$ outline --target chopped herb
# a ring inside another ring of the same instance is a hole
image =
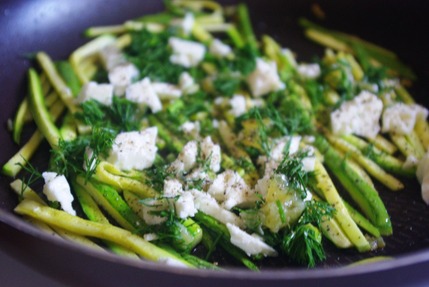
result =
[[[317,262],[321,261],[325,259],[325,255],[324,250],[322,244],[322,236],[320,232],[317,228],[310,224],[300,225],[289,232],[284,238],[282,244],[282,249],[293,261],[303,265],[306,265],[310,268],[315,266]]]
[[[233,96],[240,86],[241,80],[238,78],[228,74],[221,74],[217,76],[213,82],[214,87],[218,94],[219,94],[223,96],[229,97]]]
[[[134,32],[132,34],[132,42],[124,51],[128,60],[132,62],[139,69],[141,78],[148,77],[152,80],[171,83],[177,83],[180,75],[186,69],[180,66],[172,64],[169,60],[171,53],[168,43],[169,39],[173,34],[170,30],[158,33],[152,33],[144,29],[142,31]]]
[[[275,171],[275,173],[285,175],[288,181],[290,186],[299,192],[300,196],[304,199],[307,194],[306,189],[305,189],[308,183],[308,173],[303,168],[302,159],[307,156],[307,152],[298,151],[294,156],[290,156],[286,155]]]
[[[82,112],[78,112],[75,116],[85,124],[89,126],[98,126],[107,127],[116,131],[126,131],[139,130],[142,117],[143,118],[144,114],[140,112],[138,106],[134,103],[124,98],[113,97],[112,106],[106,106],[94,100],[87,101],[81,104]]]

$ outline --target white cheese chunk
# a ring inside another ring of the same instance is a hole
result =
[[[184,134],[191,137],[195,139],[199,137],[200,129],[200,124],[198,121],[194,122],[190,121],[187,121],[180,126],[180,130],[183,131]]]
[[[265,256],[277,256],[277,251],[264,242],[261,238],[256,235],[251,235],[232,224],[228,223],[226,225],[231,237],[230,241],[234,245],[241,249],[249,256],[261,254]]]
[[[420,105],[415,104],[409,105],[402,103],[397,103],[393,105],[388,107],[387,107],[383,113],[382,120],[382,132],[390,132],[405,135],[410,133],[413,131],[416,121],[420,117],[426,119],[428,115],[428,110]]]
[[[91,81],[91,82],[86,83],[82,88],[78,97],[76,101],[79,103],[82,103],[91,100],[95,100],[104,105],[109,106],[112,104],[113,94],[114,90],[114,86],[111,84],[100,84]]]
[[[185,36],[187,36],[191,34],[193,27],[195,23],[195,19],[193,13],[189,12],[187,12],[183,18],[176,18],[171,20],[170,23],[173,26],[178,27]]]
[[[172,100],[180,98],[182,95],[182,90],[178,86],[167,83],[159,82],[154,82],[153,84],[152,82],[152,87],[155,92],[159,98],[159,99],[164,100]]]
[[[175,161],[173,161],[169,168],[169,170],[176,174],[190,171],[196,164],[197,160],[198,150],[198,145],[196,141],[189,141],[183,148],[182,150]]]
[[[195,207],[199,210],[213,217],[221,222],[225,224],[230,223],[239,226],[243,226],[243,221],[236,215],[232,212],[227,210],[220,206],[216,200],[207,193],[192,189],[190,191],[194,197]]]
[[[147,241],[154,241],[159,239],[158,235],[155,233],[147,233],[143,235],[143,238]]]
[[[101,61],[106,69],[108,71],[112,70],[115,67],[121,65],[128,63],[127,62],[124,56],[116,45],[110,45],[100,50],[99,54]]]
[[[210,136],[207,136],[201,143],[201,148],[202,156],[204,160],[208,160],[210,161],[209,166],[210,170],[217,172],[220,170],[221,166],[221,150],[219,145],[218,144],[214,144]]]
[[[226,171],[218,175],[213,182],[209,188],[207,192],[212,196],[218,201],[222,203],[222,205],[225,209],[229,210],[236,206],[246,206],[251,204],[255,202],[257,198],[254,193],[239,174],[232,170],[226,170]]]
[[[275,62],[271,61],[266,61],[260,58],[256,59],[256,68],[246,79],[249,86],[254,97],[259,97],[271,92],[277,91],[285,88],[285,84],[281,81],[277,72],[277,66]]]
[[[157,127],[151,127],[141,131],[123,132],[117,135],[110,151],[107,161],[111,163],[121,170],[129,170],[134,169],[141,170],[152,166],[157,152],[156,142],[157,132]]]
[[[188,217],[193,217],[197,212],[197,210],[194,203],[194,199],[192,193],[188,191],[187,191],[182,194],[179,197],[175,202],[175,210],[178,217],[184,219]]]
[[[316,158],[315,156],[310,156],[302,159],[303,169],[303,170],[307,172],[311,172],[314,171],[315,166]]]
[[[183,32],[185,35],[189,35],[192,31],[195,21],[195,19],[193,13],[187,12],[184,17],[182,23],[182,28]]]
[[[314,171],[316,159],[315,152],[314,148],[311,146],[307,146],[305,149],[307,153],[307,156],[302,159],[303,170],[307,172],[311,172]]]
[[[186,94],[190,94],[194,93],[198,91],[199,87],[195,82],[192,76],[187,72],[182,72],[180,76],[179,77],[179,86],[183,93]]]
[[[209,182],[211,181],[210,177],[209,177],[207,172],[201,167],[191,170],[193,171],[189,173],[185,176],[185,181],[187,184],[186,188],[184,189],[190,189],[195,188],[194,185],[195,182],[198,181]]]
[[[340,108],[331,113],[331,126],[333,134],[354,134],[368,138],[374,138],[379,133],[380,129],[379,121],[383,107],[383,103],[378,97],[371,93],[366,91],[363,91],[353,99],[342,104]]]
[[[197,66],[203,59],[205,55],[206,49],[204,45],[200,43],[192,41],[182,39],[174,37],[169,38],[169,45],[171,48],[173,53],[170,57],[170,62],[188,68]]]
[[[163,194],[163,196],[168,197],[174,197],[183,193],[183,188],[182,184],[179,180],[175,179],[168,179],[164,181]]]
[[[266,197],[270,183],[270,179],[271,175],[269,174],[265,174],[264,176],[257,181],[254,188],[256,193],[260,195],[264,198]]]
[[[276,161],[280,161],[283,160],[285,153],[289,153],[287,154],[291,155],[295,154],[298,151],[300,142],[301,140],[301,136],[286,136],[277,140],[276,144],[270,153],[270,157]]]
[[[209,52],[215,56],[221,58],[226,57],[232,54],[232,48],[228,45],[224,43],[220,40],[218,39],[214,39],[211,43],[209,48]]]
[[[156,113],[162,110],[162,104],[158,96],[153,88],[152,84],[149,78],[146,78],[127,87],[125,97],[129,100],[138,104],[142,106],[147,106],[151,109],[152,113]]]
[[[113,67],[108,74],[109,82],[114,85],[114,91],[115,95],[119,96],[123,96],[127,87],[138,77],[139,73],[138,69],[134,65],[130,63],[126,63],[118,66]]]
[[[168,170],[170,172],[176,175],[183,174],[185,171],[184,167],[184,163],[181,161],[177,159],[176,159],[169,165]]]
[[[426,153],[422,159],[419,162],[417,166],[416,176],[421,185],[421,191],[422,197],[425,202],[425,203],[429,205],[429,153]]]
[[[298,73],[302,78],[307,79],[315,79],[319,77],[321,73],[321,69],[319,65],[320,64],[315,63],[313,64],[302,64],[298,65],[297,70]]]
[[[198,150],[197,142],[195,141],[189,141],[184,147],[180,153],[178,157],[178,159],[184,163],[184,167],[185,171],[189,171],[191,169],[195,166],[197,160]]]
[[[229,101],[229,103],[231,107],[231,113],[236,117],[238,117],[242,115],[247,112],[246,103],[246,99],[243,95],[235,94]]]
[[[46,196],[49,201],[55,201],[60,203],[62,209],[68,213],[72,215],[76,215],[76,211],[72,208],[72,203],[74,199],[70,189],[70,187],[66,178],[64,175],[60,175],[54,172],[43,172],[42,175],[44,179],[45,183],[43,188],[43,192]]]

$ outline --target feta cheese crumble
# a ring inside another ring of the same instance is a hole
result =
[[[218,39],[214,39],[211,43],[209,48],[209,52],[215,56],[219,58],[227,57],[228,56],[232,54],[232,48],[228,45],[224,43],[220,40]]]
[[[147,106],[151,109],[152,113],[156,113],[162,110],[162,104],[155,91],[149,78],[148,77],[127,87],[125,95],[125,98],[142,106]]]
[[[175,179],[168,179],[164,181],[163,194],[163,196],[168,197],[174,197],[183,193],[183,188],[182,184],[179,180]]]
[[[363,91],[353,99],[342,104],[339,109],[336,110],[330,114],[332,132],[335,134],[354,134],[368,138],[374,138],[379,133],[380,129],[379,122],[383,107],[382,101],[375,95],[367,91]]]
[[[256,67],[254,71],[246,78],[247,82],[254,97],[259,97],[271,92],[277,91],[285,88],[285,84],[281,81],[277,72],[277,66],[275,62],[271,61],[266,61],[260,58],[256,59]]]
[[[190,190],[194,198],[195,207],[208,215],[210,215],[224,224],[231,223],[238,226],[243,226],[243,222],[240,217],[239,217],[232,212],[225,209],[219,205],[215,198],[213,198],[210,194],[194,189]]]
[[[49,201],[55,201],[60,203],[62,209],[66,212],[72,215],[76,215],[76,211],[72,208],[72,203],[74,199],[70,189],[70,187],[66,178],[64,175],[60,175],[54,172],[43,172],[42,176],[44,179],[45,183],[43,188],[43,192],[46,196]]]
[[[100,84],[91,81],[85,84],[82,88],[76,100],[79,104],[91,100],[95,100],[104,105],[110,106],[112,103],[114,88],[112,84]]]
[[[186,12],[184,19],[183,17],[182,26],[181,24],[183,32],[185,35],[189,35],[192,31],[193,27],[195,23],[195,19],[193,13],[188,12],[187,14]]]
[[[110,151],[107,161],[111,163],[121,170],[129,170],[134,169],[141,170],[152,166],[157,152],[156,142],[157,134],[157,127],[151,127],[141,131],[123,132],[117,135]]]
[[[179,27],[183,34],[187,36],[191,34],[193,27],[195,23],[195,19],[193,13],[187,12],[183,18],[178,18],[174,19],[169,23],[173,26]]]
[[[115,67],[121,65],[128,63],[127,62],[124,56],[116,45],[110,45],[101,50],[99,54],[101,61],[106,69],[108,71],[112,70]]]
[[[319,65],[320,64],[313,63],[315,64],[302,64],[298,65],[297,70],[298,73],[302,78],[307,79],[315,79],[319,77],[321,73],[321,69]]]
[[[409,134],[413,131],[416,121],[420,117],[426,120],[428,113],[427,109],[419,105],[415,104],[409,105],[402,103],[397,103],[386,108],[383,113],[382,120],[382,132],[390,132],[398,134],[405,135]]]
[[[175,209],[176,213],[179,218],[185,219],[188,217],[193,217],[197,212],[197,210],[194,203],[194,199],[192,193],[188,191],[187,191],[182,194],[179,197],[175,202]]]
[[[198,91],[199,87],[195,82],[192,76],[187,72],[182,72],[180,76],[179,77],[179,86],[183,93],[186,94],[190,94],[194,93]]]
[[[316,161],[316,157],[314,152],[314,148],[312,147],[307,147],[308,152],[308,156],[302,159],[303,170],[307,172],[311,172],[314,171]]]
[[[206,49],[204,45],[200,43],[192,41],[182,39],[175,37],[171,37],[169,40],[169,45],[171,48],[173,53],[170,57],[170,62],[187,68],[194,67],[198,65],[203,59],[205,55]]]
[[[187,172],[191,170],[195,165],[197,161],[198,150],[198,146],[196,141],[190,141],[184,146],[182,150],[179,154],[176,160],[172,162],[169,168],[171,170],[175,173]]]
[[[215,172],[219,171],[221,167],[221,150],[219,145],[213,143],[213,142],[210,136],[207,136],[201,143],[201,148],[202,156],[204,160],[209,160],[209,169]]]
[[[172,84],[160,82],[153,82],[152,85],[154,91],[161,100],[172,100],[180,98],[182,95],[182,90],[177,86]]]
[[[259,236],[255,235],[251,235],[232,224],[228,223],[226,225],[231,237],[230,241],[234,245],[241,249],[249,256],[261,254],[265,256],[278,256],[277,252],[270,246],[263,241]]]
[[[200,129],[200,124],[197,120],[197,122],[187,121],[180,126],[180,130],[186,135],[191,137],[195,139],[199,137]]]
[[[218,175],[217,176],[207,191],[210,195],[214,197],[217,201],[221,202],[223,207],[228,210],[232,209],[233,207],[238,206],[248,205],[255,202],[257,199],[255,196],[254,191],[248,186],[240,175],[236,172],[232,170],[226,170],[226,171]]]
[[[242,115],[247,112],[246,103],[246,99],[243,95],[235,94],[229,101],[230,105],[232,114],[236,117],[238,117]]]
[[[123,96],[127,88],[132,82],[132,81],[138,77],[139,73],[138,69],[134,65],[130,63],[126,63],[115,67],[110,70],[108,75],[109,81],[114,87],[114,91],[115,95],[119,96]]]

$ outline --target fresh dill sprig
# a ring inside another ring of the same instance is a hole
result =
[[[256,64],[257,52],[253,48],[247,45],[239,49],[235,50],[233,59],[223,58],[219,58],[215,57],[211,58],[209,56],[207,60],[212,62],[217,66],[218,71],[231,73],[232,72],[240,72],[241,76],[246,76],[255,70]]]
[[[170,60],[169,60],[171,53],[168,43],[169,39],[174,34],[169,30],[158,33],[152,33],[144,29],[143,30],[131,33],[132,39],[131,43],[124,51],[127,59],[135,65],[139,69],[141,78],[148,77],[152,80],[173,83],[177,83],[181,73],[186,69],[178,65],[171,64]]]
[[[354,90],[356,86],[355,85],[352,73],[352,69],[350,63],[346,59],[340,58],[335,61],[335,62],[328,65],[322,63],[322,76],[325,82],[335,89],[338,93],[342,95],[345,100],[351,100],[355,94]]]
[[[224,74],[220,74],[213,80],[213,85],[217,93],[223,96],[228,97],[232,97],[236,92],[239,88],[241,83],[241,79],[240,78],[230,74],[231,73],[222,73]]]
[[[164,185],[165,180],[172,175],[173,175],[173,173],[169,171],[166,165],[154,164],[153,166],[145,170],[146,180],[146,184],[147,184],[154,188],[156,191],[161,192],[163,191]]]
[[[172,127],[178,131],[179,127],[184,123],[188,121],[198,114],[205,113],[210,113],[211,109],[208,99],[209,95],[205,92],[201,90],[195,93],[182,96],[182,98],[173,102],[167,107],[165,115],[166,119],[171,123],[176,123]]]
[[[282,241],[281,246],[282,250],[291,257],[292,260],[300,264],[306,265],[310,268],[315,266],[317,262],[319,262],[325,259],[325,254],[322,242],[322,236],[319,229],[322,222],[332,217],[335,213],[335,208],[326,202],[313,200],[305,202],[306,206],[298,221],[285,235]]]
[[[308,172],[303,169],[302,159],[308,155],[308,151],[299,151],[291,157],[287,153],[281,162],[277,168],[276,167],[275,173],[285,175],[289,183],[289,185],[299,192],[300,196],[304,199],[307,194],[306,187],[308,184]]]
[[[60,139],[57,149],[52,150],[51,165],[53,170],[68,177],[69,176],[79,174],[84,174],[86,179],[90,178],[93,174],[99,162],[99,157],[105,157],[112,146],[116,133],[110,129],[96,126],[92,130],[91,135],[81,136],[72,141],[65,141]],[[86,155],[88,146],[91,150],[93,155]]]
[[[22,180],[21,189],[20,195],[21,193],[21,196],[27,186],[30,186],[42,177],[42,175],[27,159],[23,158],[24,162],[24,164],[20,163],[18,163],[19,166],[28,173],[28,177],[24,176]]]
[[[313,118],[313,112],[305,107],[304,106],[301,99],[297,96],[289,95],[290,96],[285,96],[277,110],[273,105],[271,109],[276,115],[277,119],[276,123],[280,123],[282,127],[280,130],[280,125],[277,125],[278,130],[284,135],[297,134],[297,133],[302,134],[304,133],[307,134],[311,133],[314,129]]]
[[[78,137],[72,141],[67,141],[60,139],[58,143],[58,148],[51,150],[51,169],[59,174],[65,175],[66,177],[83,172],[83,163],[85,151],[86,147],[89,146],[90,141],[89,137]]]
[[[321,223],[326,220],[333,217],[335,214],[336,209],[328,203],[323,201],[310,200],[305,202],[306,206],[301,216],[298,221],[298,223],[304,225],[310,223],[314,224],[320,228]]]
[[[300,225],[290,231],[283,239],[281,246],[282,250],[290,257],[292,261],[296,262],[303,265],[306,265],[310,268],[314,267],[316,263],[325,260],[325,254],[322,243],[322,236],[320,232],[316,227],[311,224],[306,224],[304,225]]]
[[[107,116],[111,119],[114,129],[116,126],[116,130],[124,131],[128,131],[139,130],[140,126],[141,119],[143,118],[143,114],[139,110],[138,105],[124,98],[114,97],[112,103],[111,108],[107,112]]]
[[[130,131],[139,129],[141,120],[144,114],[140,112],[138,106],[134,103],[124,98],[115,97],[113,99],[111,106],[106,106],[94,100],[90,100],[81,104],[82,111],[75,114],[76,118],[85,124],[92,127],[95,126],[100,126],[109,128],[118,131]]]

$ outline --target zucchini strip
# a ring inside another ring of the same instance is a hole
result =
[[[32,200],[24,199],[14,210],[19,214],[29,216],[53,226],[57,226],[80,235],[98,238],[114,242],[120,245],[128,248],[148,260],[152,261],[176,266],[193,268],[193,266],[185,260],[170,253],[158,247],[138,236],[124,229],[110,225],[89,221],[69,214],[63,211],[57,210],[40,204]]]
[[[42,134],[43,134],[53,149],[57,148],[58,143],[61,137],[60,133],[53,120],[46,106],[42,90],[39,76],[33,68],[30,68],[29,73],[29,84],[30,88],[29,105],[35,121]]]

